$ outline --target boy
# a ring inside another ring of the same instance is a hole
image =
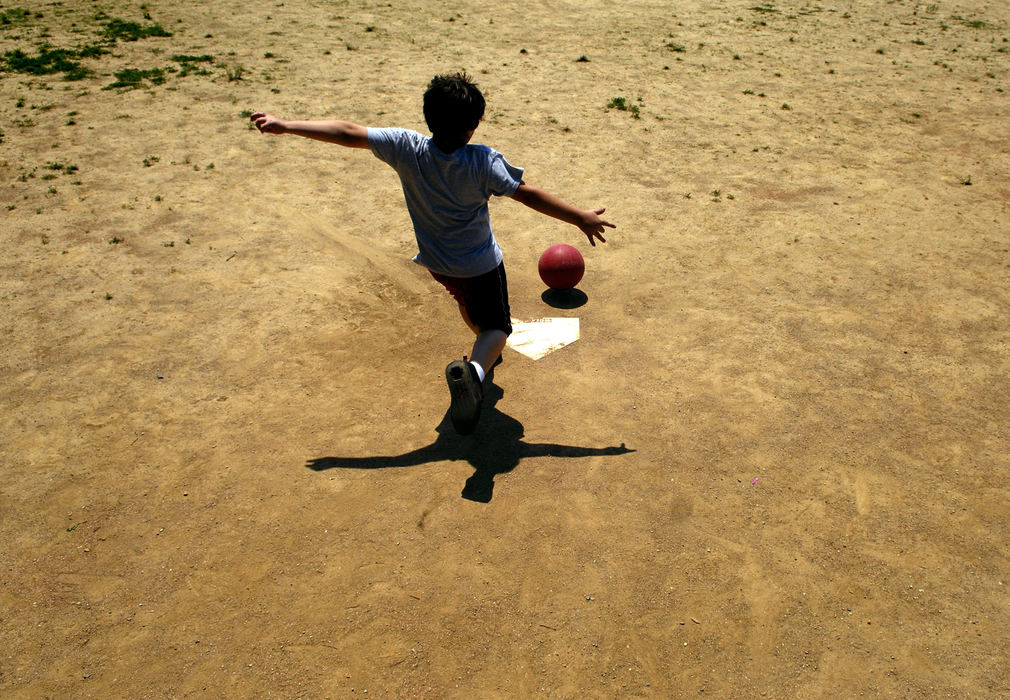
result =
[[[579,227],[594,247],[606,227],[616,227],[600,217],[606,209],[579,210],[552,194],[522,182],[523,169],[511,166],[501,154],[485,146],[468,145],[484,115],[485,99],[467,73],[435,75],[424,94],[423,113],[432,135],[431,139],[411,130],[367,127],[344,121],[287,121],[262,112],[250,116],[260,133],[291,134],[354,148],[371,149],[374,155],[394,168],[399,175],[418,246],[414,261],[428,268],[434,278],[456,299],[462,319],[477,336],[469,360],[450,362],[445,371],[451,397],[450,416],[457,433],[468,434],[475,430],[483,398],[482,381],[500,357],[511,329],[506,276],[501,251],[493,235],[487,206],[490,196],[508,196],[540,212]]]

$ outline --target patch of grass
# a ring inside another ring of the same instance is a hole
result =
[[[775,8],[769,4],[755,6],[748,8],[752,11],[760,13],[777,13],[780,11]]]
[[[171,60],[179,63],[191,63],[210,62],[214,61],[213,56],[205,54],[203,55],[195,55],[177,54],[172,56],[171,55]]]
[[[30,19],[31,13],[28,9],[20,8],[11,8],[0,12],[0,27],[7,28],[16,25],[23,25]]]
[[[47,170],[63,172],[67,174],[71,174],[79,170],[78,166],[74,165],[67,165],[56,162],[48,162],[45,167]]]
[[[209,75],[210,71],[198,65],[213,62],[214,58],[210,55],[198,55],[200,56],[178,54],[171,57],[171,60],[180,64],[179,77],[185,77],[191,74],[204,75]]]
[[[142,164],[146,167],[152,167],[156,163],[160,161],[160,159],[158,156],[150,155],[143,159]]]
[[[24,73],[37,76],[64,73],[64,80],[73,81],[80,80],[90,76],[93,72],[79,64],[79,59],[98,56],[109,51],[96,46],[89,46],[78,50],[46,47],[41,48],[37,55],[31,56],[19,49],[11,50],[4,53],[0,70]]]
[[[145,70],[133,68],[128,68],[115,73],[116,80],[103,88],[103,90],[120,89],[134,89],[142,87],[146,79],[155,85],[159,85],[165,82],[164,70],[159,68]]]
[[[144,26],[138,23],[125,21],[118,19],[113,19],[105,25],[104,34],[113,41],[120,40],[131,42],[150,37],[171,37],[172,33],[167,31],[160,25],[156,23]]]

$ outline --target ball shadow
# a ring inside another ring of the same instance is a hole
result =
[[[580,307],[587,303],[588,297],[585,293],[576,288],[570,289],[546,289],[541,296],[542,300],[548,305],[554,308],[563,309],[572,309]]]

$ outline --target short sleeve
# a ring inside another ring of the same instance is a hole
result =
[[[397,128],[380,128],[368,127],[367,132],[369,145],[373,153],[377,158],[394,167],[398,160],[399,145],[406,136],[406,130]]]
[[[487,186],[487,195],[510,196],[515,193],[518,188],[522,183],[524,169],[510,165],[502,154],[491,150],[490,159],[490,165]]]

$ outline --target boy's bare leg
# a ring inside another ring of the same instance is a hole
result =
[[[507,335],[502,330],[491,330],[483,334],[471,320],[464,305],[459,304],[459,312],[464,322],[477,335],[469,360],[480,365],[481,369],[486,373],[493,367],[501,355],[507,342]]]
[[[461,316],[466,325],[472,330],[474,334],[479,336],[480,332],[476,325],[472,322],[463,304],[459,304],[458,308]]]
[[[489,372],[506,346],[507,336],[504,331],[495,329],[479,333],[473,347],[470,360],[480,365],[485,372]]]

